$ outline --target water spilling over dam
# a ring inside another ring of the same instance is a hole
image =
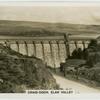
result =
[[[51,53],[51,48],[49,44],[50,43],[45,43],[44,46],[44,55],[43,52],[42,44],[40,43],[36,43],[35,45],[36,47],[35,49],[32,43],[28,44],[27,43],[28,50],[28,54],[27,51],[25,48],[26,48],[24,43],[20,44],[19,43],[19,48],[20,48],[19,52],[25,55],[29,54],[27,55],[32,56],[33,55],[45,61],[46,64],[47,62],[47,65],[59,67],[60,63],[60,62],[64,62],[66,57],[66,49],[64,44],[62,43],[63,44],[59,44],[60,49],[59,50],[58,52],[58,48],[57,44],[54,43],[50,45],[52,45],[52,56]],[[17,45],[16,44],[12,44],[11,47],[13,50],[17,51]],[[35,50],[36,48],[36,53],[35,54]]]
[[[33,55],[41,59],[49,66],[55,67],[59,67],[61,62],[65,62],[65,59],[69,56],[67,55],[71,55],[74,49],[78,48],[85,49],[83,48],[87,48],[88,45],[90,40],[94,38],[95,37],[86,37],[88,38],[84,37],[82,39],[82,35],[81,37],[79,36],[69,36],[69,38],[66,34],[63,36],[56,36],[40,37],[24,37],[18,36],[20,37],[16,36],[18,37],[12,36],[0,36],[0,43],[1,43],[6,46],[8,46],[12,49],[18,52],[23,54],[24,55],[33,56]]]

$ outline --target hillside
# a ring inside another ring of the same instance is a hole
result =
[[[41,36],[50,35],[62,35],[62,33],[80,34],[84,33],[82,34],[84,34],[87,33],[85,34],[89,33],[87,34],[91,33],[95,33],[99,34],[100,30],[100,25],[86,25],[76,24],[60,23],[50,23],[38,22],[22,21],[14,21],[0,20],[0,35],[20,35],[24,36],[22,35],[27,36],[36,36],[43,35]]]
[[[8,47],[6,47],[1,44],[0,45],[0,93],[16,93],[25,92],[25,90],[31,89],[29,90],[36,89],[57,89],[58,87],[56,83],[56,81],[53,77],[51,73],[46,67],[47,67],[43,62],[43,61],[33,56],[31,57],[25,56],[12,50]]]

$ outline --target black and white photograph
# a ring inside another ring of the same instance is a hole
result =
[[[0,93],[27,93],[25,92],[31,93],[35,90],[51,90],[53,94],[53,92],[58,93],[57,91],[63,91],[68,94],[93,93],[100,93],[100,6],[88,5],[83,6],[81,5],[66,5],[62,6],[50,5],[52,6],[44,5],[46,6],[40,5],[30,5],[0,5]]]

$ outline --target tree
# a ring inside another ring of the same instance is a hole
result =
[[[91,40],[88,46],[88,48],[93,47],[97,47],[98,43],[97,45],[97,41],[98,40],[95,39]]]

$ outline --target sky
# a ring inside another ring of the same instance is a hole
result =
[[[47,22],[56,22],[65,23],[82,24],[96,24],[100,25],[100,6],[95,7],[90,6],[89,8],[89,6],[85,7],[77,6],[79,7],[75,6],[76,7],[72,6],[0,6],[0,20],[11,20],[26,21],[30,21]]]

